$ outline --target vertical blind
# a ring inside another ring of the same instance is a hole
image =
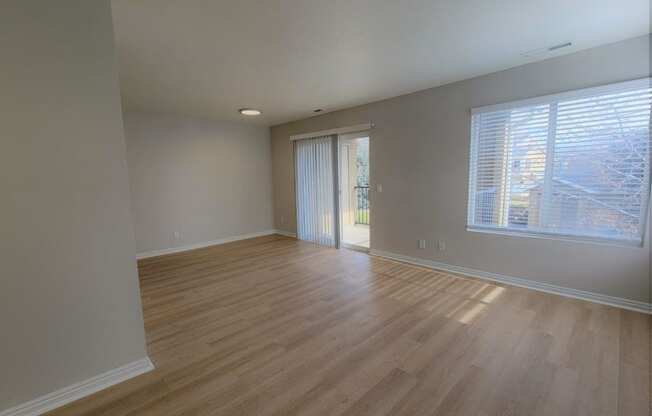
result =
[[[546,234],[630,242],[641,245],[646,223],[650,182],[650,109],[652,94],[650,78],[476,109],[472,111],[468,228],[473,229],[494,229],[500,231]]]
[[[294,140],[295,160],[297,223],[297,238],[328,246],[336,246],[336,219],[334,178],[333,139],[330,135],[311,139]]]

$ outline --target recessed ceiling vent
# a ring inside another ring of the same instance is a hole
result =
[[[536,49],[522,53],[521,54],[522,56],[527,58],[538,57],[543,56],[550,53],[558,51],[558,50],[572,46],[572,42],[567,42],[560,44],[554,45],[549,47]]]

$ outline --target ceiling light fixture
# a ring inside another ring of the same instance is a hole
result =
[[[259,110],[251,108],[242,108],[237,111],[240,113],[240,114],[248,116],[257,116],[262,114],[263,113]]]

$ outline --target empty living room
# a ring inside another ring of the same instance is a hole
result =
[[[652,416],[652,253],[651,249],[652,5],[647,0],[5,0],[0,3],[0,125],[2,149],[0,153],[0,416],[452,416]]]

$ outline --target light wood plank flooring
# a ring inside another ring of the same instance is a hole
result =
[[[648,415],[650,411],[650,319],[647,315],[513,287],[509,287],[398,263],[351,251],[322,248],[281,236],[269,236],[140,261],[139,266],[148,348],[156,370],[50,413],[54,415],[230,415],[468,415],[479,416],[510,415],[561,416]]]

